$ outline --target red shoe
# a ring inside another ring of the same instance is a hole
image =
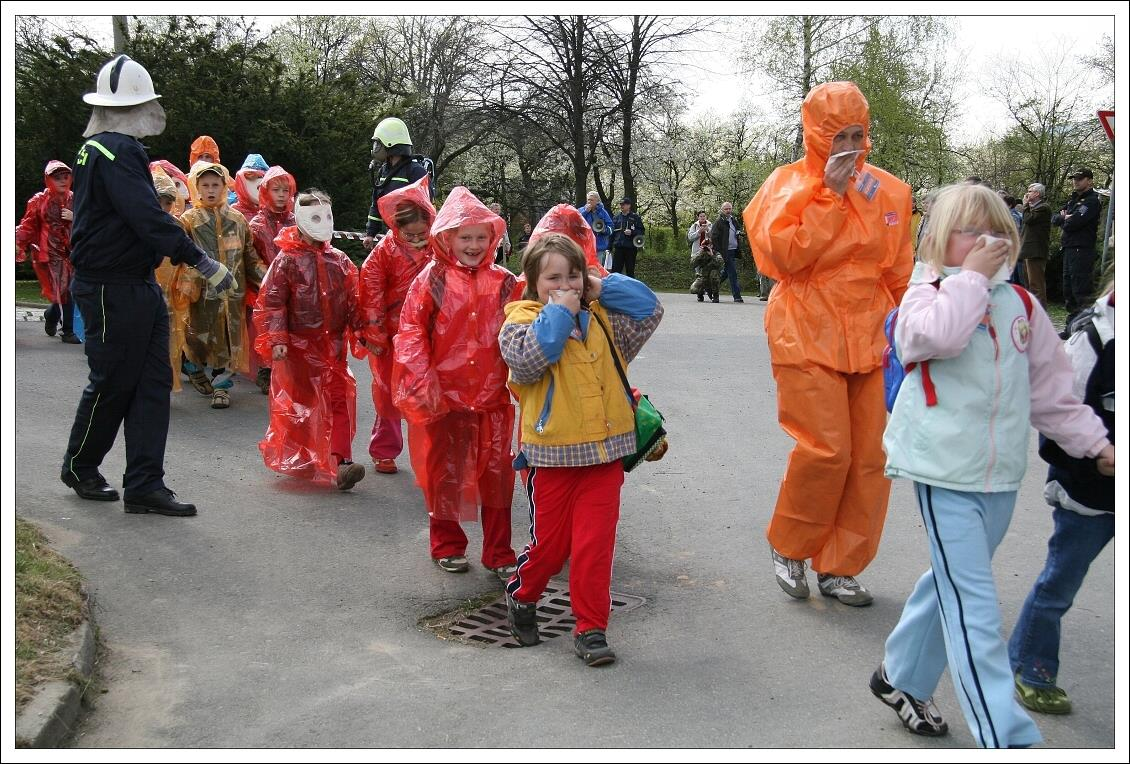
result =
[[[393,459],[374,459],[374,468],[376,472],[384,474],[396,474],[398,469]]]

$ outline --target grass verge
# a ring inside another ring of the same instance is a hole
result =
[[[65,679],[71,674],[70,655],[67,650],[67,638],[81,623],[85,616],[85,604],[81,589],[82,577],[70,563],[48,547],[46,538],[34,524],[16,517],[15,569],[16,599],[16,708],[22,708],[32,697],[37,685],[53,679]]]
[[[39,283],[35,280],[19,280],[15,282],[15,301],[21,303],[34,303],[46,305],[48,304],[42,296]]]

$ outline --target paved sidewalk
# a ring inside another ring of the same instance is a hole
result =
[[[908,484],[896,482],[880,555],[861,579],[877,596],[873,607],[855,610],[816,595],[803,603],[786,597],[775,584],[764,534],[791,442],[780,430],[762,324],[765,302],[698,304],[692,295],[667,294],[665,322],[630,372],[667,417],[672,449],[663,461],[642,466],[626,479],[613,589],[646,598],[646,605],[612,620],[609,637],[621,660],[607,669],[585,669],[564,637],[527,650],[483,648],[438,640],[416,622],[500,586],[477,562],[481,535],[470,527],[472,571],[462,577],[441,572],[428,559],[426,518],[404,454],[398,476],[369,474],[351,493],[321,490],[275,475],[263,466],[256,447],[266,423],[266,399],[244,378],[234,388],[230,410],[218,411],[189,388],[175,395],[166,463],[168,485],[201,508],[195,519],[124,515],[120,503],[83,502],[57,480],[57,469],[87,370],[81,350],[50,340],[34,322],[16,322],[16,511],[41,524],[59,551],[74,561],[90,582],[102,638],[110,649],[102,693],[76,741],[79,746],[118,747],[434,746],[825,747],[951,748],[972,746],[947,677],[936,698],[953,731],[939,741],[910,736],[866,686],[915,578],[928,566],[925,538]],[[1062,682],[1076,706],[1072,716],[1035,718],[1049,747],[1114,746],[1114,555],[1110,547],[1097,560],[1064,626]],[[1009,630],[1042,564],[1052,518],[1041,497],[1043,472],[1033,444],[1029,473],[995,566],[1005,627]],[[367,365],[354,363],[360,400],[355,458],[362,463],[373,414]],[[516,491],[513,528],[516,549],[527,540],[526,499]],[[120,440],[104,466],[105,477],[120,488],[125,451]]]

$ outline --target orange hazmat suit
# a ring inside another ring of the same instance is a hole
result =
[[[775,550],[788,558],[812,560],[812,569],[825,574],[854,575],[865,569],[876,553],[886,513],[890,484],[883,474],[885,459],[881,444],[886,419],[881,364],[884,316],[901,301],[914,263],[910,243],[911,192],[906,183],[865,161],[870,148],[868,102],[853,82],[829,82],[812,89],[802,106],[805,155],[800,161],[775,169],[742,213],[758,271],[778,281],[766,306],[765,325],[777,388],[780,426],[795,440],[766,537]],[[824,174],[835,136],[850,125],[864,129],[863,151],[855,157],[855,171],[842,196],[825,185]]]

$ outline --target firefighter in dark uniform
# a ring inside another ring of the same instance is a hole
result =
[[[376,126],[372,138],[372,166],[380,166],[373,181],[373,194],[371,207],[369,211],[363,244],[366,250],[372,249],[375,237],[387,230],[387,226],[380,216],[377,203],[382,196],[415,182],[429,174],[430,159],[413,153],[412,139],[404,122],[397,118],[391,117],[383,120]],[[430,195],[433,201],[435,197],[434,183],[429,182]]]
[[[188,516],[197,513],[194,505],[180,502],[164,483],[163,461],[169,421],[172,372],[169,357],[169,321],[165,301],[153,273],[163,257],[195,267],[219,293],[231,288],[233,279],[227,269],[200,250],[171,216],[162,211],[149,173],[147,152],[138,139],[164,131],[165,114],[145,67],[123,55],[108,62],[98,74],[96,92],[85,95],[83,101],[95,107],[83,137],[89,138],[78,152],[73,175],[74,207],[71,255],[75,273],[71,292],[84,320],[90,380],[80,399],[63,464],[61,480],[85,500],[116,501],[119,496],[98,470],[124,422],[126,466],[123,482],[125,512]]]

